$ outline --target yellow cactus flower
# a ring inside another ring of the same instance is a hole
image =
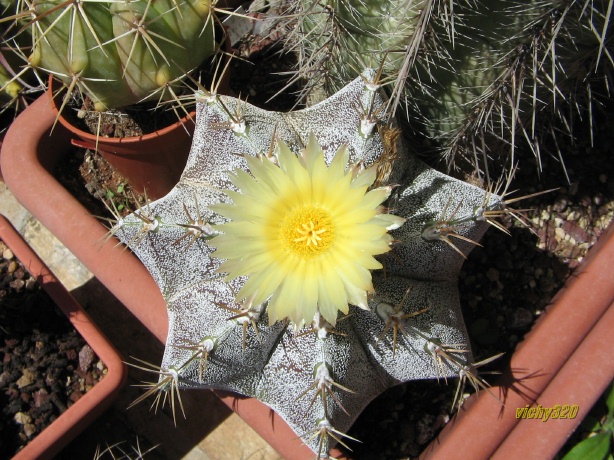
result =
[[[228,272],[227,281],[245,275],[247,280],[237,295],[237,300],[248,299],[249,305],[259,305],[270,298],[267,310],[270,323],[288,318],[298,327],[312,322],[317,313],[334,326],[339,311],[347,314],[350,304],[367,309],[367,294],[373,292],[371,270],[383,268],[374,256],[389,251],[392,238],[386,231],[401,226],[405,219],[383,212],[382,204],[389,196],[391,187],[382,187],[367,191],[376,179],[376,167],[364,169],[348,166],[349,150],[344,146],[337,151],[329,167],[325,163],[324,154],[316,138],[312,134],[307,145],[298,158],[283,142],[278,140],[276,162],[264,158],[246,157],[251,174],[241,169],[230,175],[232,182],[241,192],[225,191],[234,203],[223,203],[209,207],[231,221],[216,227],[222,233],[209,242],[217,249],[214,255],[225,260],[218,271]]]

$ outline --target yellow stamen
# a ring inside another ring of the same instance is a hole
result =
[[[322,233],[327,231],[327,229],[323,228],[316,230],[313,222],[309,220],[309,224],[302,223],[302,228],[298,228],[297,232],[303,236],[294,239],[295,242],[307,241],[307,247],[311,244],[317,246],[319,241],[323,240],[319,235]]]
[[[327,250],[333,242],[335,234],[335,230],[330,213],[324,209],[316,205],[309,205],[297,208],[286,215],[281,224],[279,238],[282,247],[302,257],[309,257],[323,252]]]

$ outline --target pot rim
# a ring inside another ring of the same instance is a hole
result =
[[[59,95],[62,88],[57,88],[58,81],[53,75],[49,75],[48,86],[46,91],[49,98],[51,107],[59,122],[67,129],[82,140],[84,145],[78,145],[79,147],[95,149],[95,146],[102,142],[113,145],[128,144],[156,139],[179,128],[183,128],[189,123],[195,124],[196,111],[192,110],[177,121],[165,127],[140,136],[118,137],[106,137],[89,133],[78,128],[62,115],[55,101]]]

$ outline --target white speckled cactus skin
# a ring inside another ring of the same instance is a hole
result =
[[[384,102],[372,81],[375,74],[369,70],[327,100],[309,109],[288,113],[268,112],[231,97],[203,96],[198,105],[197,125],[189,160],[179,183],[169,194],[121,220],[111,230],[136,253],[153,276],[168,303],[169,335],[160,373],[162,391],[174,388],[219,388],[258,398],[279,413],[318,455],[324,456],[335,442],[331,433],[340,439],[366,405],[384,390],[403,381],[457,376],[472,359],[469,350],[452,352],[456,360],[444,359],[436,353],[440,344],[468,344],[468,339],[460,309],[456,280],[465,255],[474,245],[462,239],[454,240],[456,248],[442,240],[452,232],[477,242],[488,227],[483,211],[497,209],[503,204],[497,196],[437,172],[411,156],[398,137],[397,156],[387,182],[398,185],[390,199],[391,212],[406,218],[406,224],[391,232],[396,240],[391,251],[380,258],[385,268],[372,274],[376,293],[369,299],[370,312],[352,306],[348,318],[339,318],[333,334],[330,325],[316,324],[313,332],[297,331],[288,323],[269,324],[265,305],[261,308],[243,308],[234,298],[245,279],[226,282],[216,270],[220,264],[207,241],[215,235],[209,224],[220,223],[224,220],[206,207],[230,199],[221,190],[235,188],[228,180],[227,171],[248,167],[242,155],[269,155],[274,137],[282,139],[295,151],[303,147],[310,132],[315,134],[324,150],[328,163],[341,144],[349,145],[351,162],[362,160],[367,166],[387,155],[378,129],[362,132],[364,113],[357,107],[379,107]],[[243,314],[230,313],[224,305]]]

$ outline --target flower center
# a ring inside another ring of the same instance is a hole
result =
[[[282,247],[291,251],[300,256],[307,257],[319,254],[327,250],[333,242],[335,235],[335,230],[330,213],[324,209],[316,205],[307,205],[295,209],[287,214],[281,224],[279,237]]]

